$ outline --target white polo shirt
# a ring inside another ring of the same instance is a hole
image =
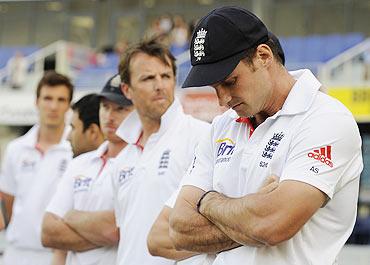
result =
[[[118,264],[133,265],[150,264],[154,265],[165,264],[175,264],[172,260],[151,256],[148,251],[146,242],[149,230],[169,197],[175,191],[192,160],[195,148],[200,136],[208,130],[209,124],[195,119],[189,115],[185,115],[179,102],[175,100],[162,117],[159,131],[150,136],[143,150],[136,144],[142,132],[140,120],[136,111],[132,112],[124,121],[118,129],[117,134],[129,144],[116,160],[117,167],[116,172],[112,177],[113,185],[115,189],[115,211],[121,238],[118,251]]]
[[[114,209],[113,198],[113,193],[110,176],[110,171],[112,168],[114,158],[105,159],[103,156],[107,152],[108,142],[104,142],[97,150],[82,154],[72,160],[68,167],[59,184],[56,192],[49,204],[46,211],[62,217],[69,211],[73,209],[83,211],[101,211]],[[78,252],[68,251],[66,265],[115,264],[117,249],[116,247],[103,247],[83,252]]]
[[[357,125],[351,113],[338,101],[319,91],[321,85],[309,70],[290,72],[297,80],[289,94],[281,110],[258,126],[249,139],[251,127],[247,123],[236,122],[238,116],[232,109],[214,120],[208,141],[202,141],[197,149],[194,167],[184,179],[183,184],[196,186],[206,191],[214,189],[230,197],[239,197],[256,192],[268,175],[274,174],[280,177],[280,181],[295,180],[307,183],[319,189],[331,199],[325,206],[319,209],[294,237],[273,247],[264,247],[258,248],[246,246],[219,253],[213,265],[226,264],[272,265],[309,264],[315,265],[336,264],[337,255],[351,233],[355,222],[360,173],[363,167],[361,151],[361,140]]]
[[[6,237],[10,247],[39,251],[51,251],[41,246],[41,224],[45,209],[50,199],[54,193],[57,185],[69,162],[72,158],[72,151],[69,142],[65,140],[69,132],[69,127],[66,127],[61,142],[51,147],[44,153],[40,152],[36,147],[38,136],[39,126],[35,125],[24,135],[10,142],[7,147],[5,152],[0,179],[0,190],[15,197],[13,205],[12,217],[6,232]],[[32,264],[31,260],[28,264]]]

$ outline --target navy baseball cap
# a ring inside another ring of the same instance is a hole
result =
[[[125,95],[122,93],[121,88],[121,79],[119,74],[116,74],[107,81],[99,95],[99,97],[103,97],[109,100],[122,106],[130,106],[133,104],[131,100],[127,99]]]
[[[239,7],[222,7],[214,10],[200,20],[195,29],[192,37],[190,50],[192,67],[182,87],[196,87],[210,85],[223,80],[233,71],[241,59],[246,56],[246,50],[253,47],[266,42],[269,38],[267,28],[259,18],[247,10]]]

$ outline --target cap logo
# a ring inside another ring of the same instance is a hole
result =
[[[205,39],[207,32],[204,28],[200,28],[202,29],[198,30],[196,38],[194,40],[194,56],[196,59],[196,61],[200,61],[205,55],[204,48]]]
[[[112,87],[120,87],[121,81],[120,77],[121,76],[117,75],[111,80],[110,85]]]

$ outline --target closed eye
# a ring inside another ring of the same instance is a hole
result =
[[[221,86],[226,87],[233,87],[235,85],[237,81],[237,77],[232,77],[232,78],[225,80],[221,82],[220,83]]]

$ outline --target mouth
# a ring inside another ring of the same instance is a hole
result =
[[[165,97],[155,97],[154,96],[153,101],[160,101],[165,100]]]
[[[117,129],[116,126],[115,126],[111,124],[106,124],[104,127],[111,130],[116,130]]]

